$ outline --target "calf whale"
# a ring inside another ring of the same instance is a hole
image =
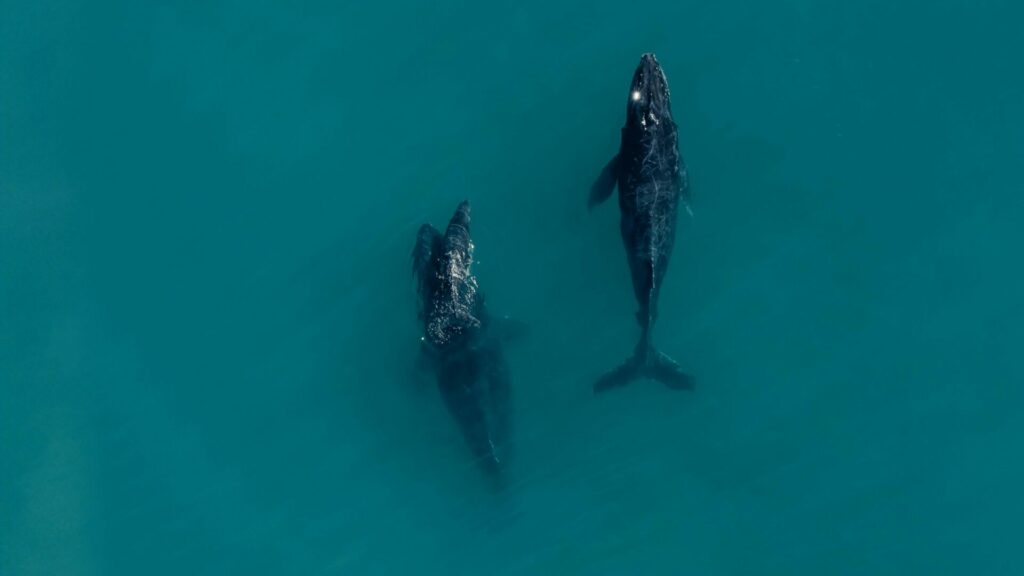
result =
[[[652,339],[652,330],[657,314],[657,304],[675,240],[678,209],[681,203],[688,210],[689,191],[686,170],[678,148],[677,127],[672,116],[668,83],[662,68],[653,54],[643,54],[633,77],[627,101],[626,123],[621,132],[620,149],[604,168],[591,190],[588,207],[592,209],[607,199],[617,186],[621,216],[620,230],[630,270],[635,296],[639,307],[636,315],[642,333],[633,355],[621,365],[602,376],[594,385],[595,393],[624,385],[637,378],[646,377],[658,380],[673,389],[693,389],[694,379],[682,371],[676,362],[655,348]]]
[[[490,316],[472,270],[474,247],[470,233],[470,204],[465,200],[457,208],[443,234],[428,223],[419,229],[412,257],[418,298],[418,316],[423,331],[420,364],[431,368],[446,407],[457,423],[475,459],[488,473],[495,474],[504,466],[509,446],[511,395],[509,371],[503,354],[503,342],[524,332],[520,324],[505,318]]]

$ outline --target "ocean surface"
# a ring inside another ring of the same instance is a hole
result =
[[[1023,7],[1008,1],[452,2],[112,2],[0,0],[0,575],[298,574],[495,575],[1024,575],[1021,522],[1024,517],[1024,268],[1024,74]],[[444,225],[460,199],[473,201],[477,276],[491,308],[529,323],[532,336],[506,350],[513,377],[516,451],[501,492],[488,487],[433,386],[413,373],[419,343],[409,256],[419,224]],[[588,187],[617,148],[629,83],[641,52],[654,51],[666,70],[692,187],[694,217],[682,214],[657,330],[658,345],[697,377],[696,391],[680,394],[648,380],[594,397],[592,381],[628,356],[639,333],[614,201],[587,213]]]

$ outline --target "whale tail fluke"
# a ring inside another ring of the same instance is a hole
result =
[[[594,385],[594,392],[598,393],[626,385],[632,381],[641,378],[648,378],[659,381],[667,387],[674,390],[693,390],[695,385],[693,377],[683,371],[673,359],[658,350],[648,347],[639,347],[636,353],[619,366],[601,376]]]
[[[683,371],[678,364],[672,358],[661,352],[653,349],[651,355],[650,353],[646,373],[647,376],[662,383],[667,387],[674,390],[693,390],[695,386],[694,378],[689,374]]]

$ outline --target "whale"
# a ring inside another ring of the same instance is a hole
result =
[[[656,348],[652,337],[662,288],[674,246],[680,205],[690,213],[689,202],[690,194],[686,168],[678,148],[678,128],[672,116],[669,86],[663,69],[653,53],[642,54],[632,79],[627,99],[625,124],[622,129],[619,150],[603,168],[590,190],[587,207],[592,210],[609,198],[617,188],[620,212],[620,233],[629,267],[634,294],[638,305],[636,316],[641,333],[633,353],[624,363],[601,376],[594,384],[594,392],[602,392],[625,385],[636,379],[645,378],[656,380],[675,390],[691,390],[694,386],[694,378],[682,370],[674,360]]]
[[[417,316],[422,332],[419,365],[432,373],[445,406],[457,424],[476,462],[490,475],[497,475],[506,467],[510,448],[511,418],[511,379],[504,353],[504,343],[521,337],[526,329],[520,322],[490,314],[472,269],[475,249],[470,231],[471,209],[468,201],[463,201],[457,208],[443,233],[427,223],[420,226],[412,254],[413,272],[417,296]]]

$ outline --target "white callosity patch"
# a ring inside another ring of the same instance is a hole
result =
[[[471,271],[474,247],[471,241],[461,239],[453,241],[442,258],[442,264],[438,271],[438,280],[439,292],[427,326],[427,334],[432,342],[439,345],[447,344],[451,339],[460,335],[467,329],[479,327],[480,321],[474,314],[477,297],[477,282]]]

